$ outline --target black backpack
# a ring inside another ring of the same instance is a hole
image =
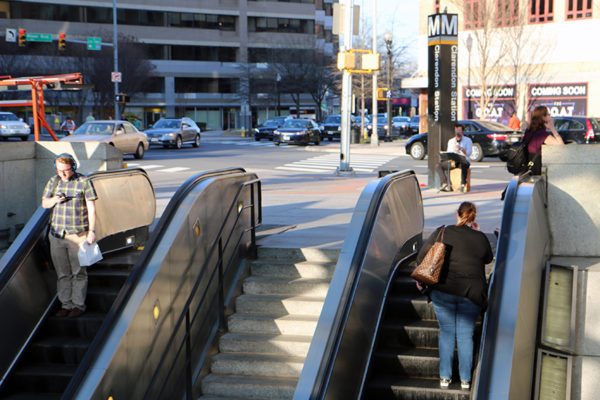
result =
[[[508,149],[506,153],[507,160],[506,165],[508,172],[509,172],[515,175],[519,175],[528,171],[533,167],[535,161],[540,154],[541,148],[538,151],[532,161],[528,161],[528,145],[533,135],[529,135],[529,137],[521,142],[513,143]]]

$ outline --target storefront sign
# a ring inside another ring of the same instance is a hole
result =
[[[485,110],[481,109],[480,101],[482,92],[479,87],[463,87],[463,119],[483,119],[495,121],[508,125],[510,119],[513,111],[515,111],[515,85],[506,85],[487,89],[487,98],[495,98],[494,104],[488,104]]]
[[[538,106],[546,106],[553,117],[562,116],[583,116],[587,115],[587,107],[588,83],[566,83],[564,84],[535,84],[529,85],[528,92],[528,109],[531,110]]]

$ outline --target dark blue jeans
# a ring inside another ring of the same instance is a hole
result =
[[[473,334],[476,321],[482,309],[466,298],[456,296],[435,290],[433,290],[430,295],[433,302],[435,313],[437,317],[440,329],[439,343],[440,363],[440,378],[451,378],[455,344],[456,342],[458,347],[459,369],[460,379],[466,382],[470,382],[472,369],[474,344],[473,341]]]

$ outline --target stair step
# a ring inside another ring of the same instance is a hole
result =
[[[313,335],[315,330],[318,318],[314,316],[296,315],[260,314],[247,314],[238,313],[228,316],[228,322],[229,332],[238,333],[244,332],[249,333],[285,334],[302,335]]]
[[[296,356],[285,355],[267,354],[233,353],[220,353],[213,356],[211,364],[211,373],[220,374],[254,376],[263,376],[292,377],[299,378],[305,358]]]
[[[434,378],[439,377],[439,353],[438,349],[417,348],[395,348],[393,349],[381,349],[376,351],[373,355],[371,370],[378,375],[385,374],[393,374],[399,377],[411,377]]]
[[[260,377],[252,376],[211,374],[210,374],[203,379],[201,385],[204,395],[225,397],[229,399],[237,397],[247,399],[292,399],[297,383],[297,378]]]
[[[389,321],[394,320],[406,320],[411,319],[420,320],[436,320],[436,317],[432,302],[430,302],[426,296],[422,295],[417,296],[401,294],[393,294],[388,297],[385,314],[385,319]]]
[[[243,281],[243,290],[245,294],[285,294],[292,295],[315,296],[325,297],[330,285],[330,279],[299,278],[295,279],[264,277],[254,277],[250,276]]]
[[[362,399],[391,399],[414,400],[470,400],[470,391],[460,389],[460,382],[453,382],[448,389],[441,389],[439,385],[439,378],[434,379],[412,378],[402,378],[391,375],[375,377],[368,382]]]
[[[380,331],[380,346],[396,348],[409,346],[431,348],[437,348],[439,339],[439,329],[437,321],[423,321],[399,320],[394,322],[386,321],[382,324]]]
[[[271,334],[249,333],[227,333],[219,338],[219,350],[222,352],[241,352],[271,354],[284,354],[305,357],[308,352],[312,337],[308,335],[289,335]]]
[[[32,350],[28,356],[28,360],[33,363],[37,362],[63,364],[79,364],[86,352],[91,342],[90,340],[76,337],[59,336],[57,337],[48,337],[32,343]]]
[[[237,297],[236,302],[236,311],[242,313],[272,313],[308,315],[314,315],[319,316],[325,299],[324,297],[290,296],[286,295],[259,295],[245,294]]]
[[[258,246],[258,259],[290,260],[301,261],[314,261],[333,262],[337,262],[340,253],[340,249],[329,249],[307,248],[267,248]]]
[[[131,271],[124,269],[109,269],[105,268],[101,269],[97,268],[93,268],[88,271],[88,287],[92,288],[97,287],[105,287],[112,288],[118,290],[121,288],[129,276]]]
[[[51,333],[55,336],[64,336],[81,337],[90,340],[94,338],[100,327],[105,317],[105,314],[91,311],[87,311],[77,318],[63,318],[52,316],[49,317],[43,332]]]
[[[335,266],[335,262],[321,261],[323,262],[311,261],[300,261],[298,262],[282,260],[266,260],[261,259],[251,262],[251,276],[266,276],[292,278],[316,278],[331,279]]]
[[[105,313],[111,308],[120,290],[121,286],[117,287],[88,287],[86,302],[87,309],[91,311],[97,311]]]

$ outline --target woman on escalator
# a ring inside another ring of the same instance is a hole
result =
[[[462,202],[457,211],[457,224],[446,227],[442,240],[446,246],[446,257],[439,283],[431,287],[430,294],[440,329],[439,342],[440,364],[440,386],[444,389],[448,388],[452,380],[452,370],[455,342],[458,346],[459,372],[462,389],[470,390],[474,348],[473,335],[475,324],[480,314],[487,306],[487,286],[485,274],[485,265],[493,260],[493,256],[490,244],[485,234],[479,231],[479,226],[476,221],[476,206],[470,202]],[[417,255],[417,264],[421,262],[435,241],[440,228],[432,233]]]

